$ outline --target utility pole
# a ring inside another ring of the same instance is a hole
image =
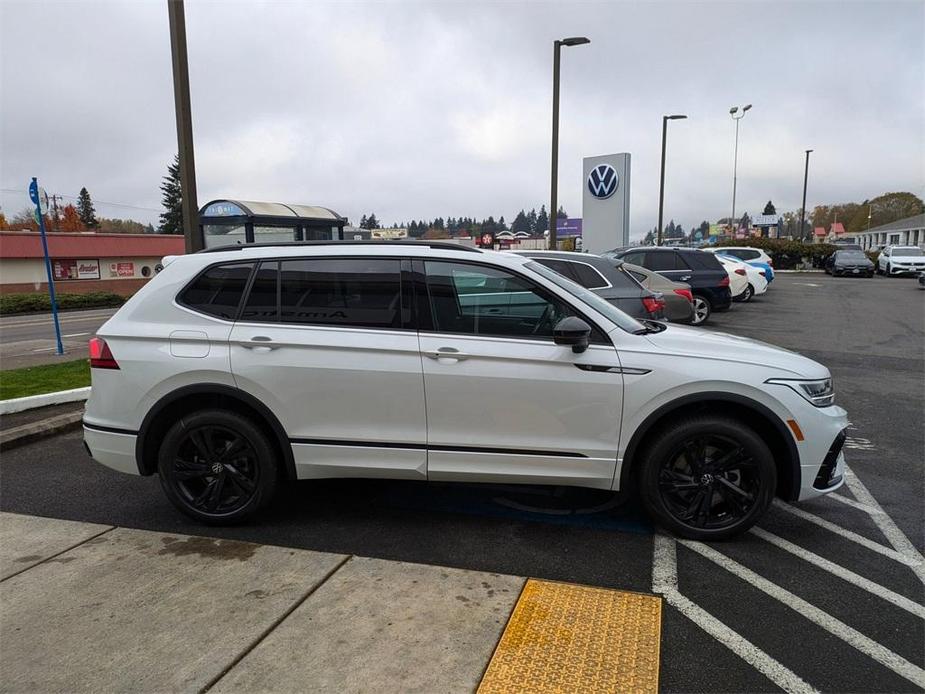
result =
[[[686,119],[687,115],[678,115],[663,116],[661,164],[658,217],[657,240],[656,245],[662,246],[663,221],[664,184],[665,176],[666,144],[667,128],[667,120]]]
[[[737,184],[737,161],[739,122],[744,116],[746,112],[752,108],[752,103],[742,107],[741,113],[738,107],[732,107],[729,112],[736,124],[735,137],[734,162],[734,173],[732,202],[731,227],[734,235],[737,228],[737,221],[735,217],[736,196]]]
[[[803,198],[801,210],[799,233],[800,240],[804,240],[804,228],[805,210],[807,190],[809,155],[814,151],[810,149],[805,151],[805,171],[804,175]]]
[[[182,204],[182,220],[186,252],[191,253],[202,249],[204,240],[199,229],[199,220],[196,185],[188,65],[184,7],[183,0],[167,0],[169,20],[173,75]]]

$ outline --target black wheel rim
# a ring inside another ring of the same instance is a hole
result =
[[[758,501],[762,483],[759,466],[740,443],[731,438],[713,435],[692,437],[679,446],[666,460],[659,469],[658,486],[660,498],[668,512],[678,521],[692,528],[708,530],[718,530],[738,524],[752,511]]]
[[[177,448],[176,454],[169,471],[169,480],[186,504],[198,512],[210,515],[226,515],[234,512],[245,506],[253,497],[257,489],[259,478],[259,467],[255,451],[247,439],[229,428],[222,426],[209,425],[188,430]]]

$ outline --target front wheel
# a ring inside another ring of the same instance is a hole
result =
[[[274,449],[264,433],[249,419],[234,412],[223,410],[202,410],[183,417],[172,426],[165,435],[158,454],[158,470],[162,487],[169,500],[183,513],[198,521],[208,524],[233,524],[251,516],[268,503],[275,488],[277,473]]]
[[[764,514],[773,499],[777,481],[776,469],[771,452],[760,437],[740,421],[726,417],[705,415],[673,422],[671,427],[662,431],[643,454],[639,479],[641,495],[645,506],[656,522],[677,535],[696,540],[723,540],[744,532]]]
[[[692,325],[702,325],[708,320],[712,312],[712,305],[708,298],[698,295],[694,295],[693,304],[693,316],[691,322]]]

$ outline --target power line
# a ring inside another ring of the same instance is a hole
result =
[[[157,208],[150,208],[122,203],[118,203],[101,200],[93,198],[93,203],[103,205],[154,212],[161,212],[161,210]],[[26,195],[27,193],[21,190],[15,189],[0,188],[0,192]],[[56,194],[58,198],[62,198],[75,201],[79,200],[79,197],[60,194]]]

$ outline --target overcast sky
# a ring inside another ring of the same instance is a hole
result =
[[[665,216],[688,226],[730,214],[734,127],[727,110],[734,105],[755,104],[741,123],[737,212],[758,213],[770,197],[780,212],[800,207],[805,149],[812,148],[808,205],[860,200],[893,190],[925,191],[925,2],[526,3],[430,2],[211,2],[187,0],[186,10],[199,202],[224,197],[324,205],[356,221],[371,210],[385,223],[440,216],[506,216],[548,202],[552,40],[586,34],[592,44],[562,50],[560,201],[572,216],[581,215],[581,157],[616,152],[632,153],[631,236],[639,237],[656,223],[662,114],[685,113],[690,119],[670,123]],[[60,2],[0,0],[0,184],[4,211],[12,215],[25,205],[24,189],[34,174],[49,192],[74,196],[85,185],[96,200],[150,208],[146,210],[96,205],[106,215],[156,221],[160,179],[177,149],[166,1]]]

